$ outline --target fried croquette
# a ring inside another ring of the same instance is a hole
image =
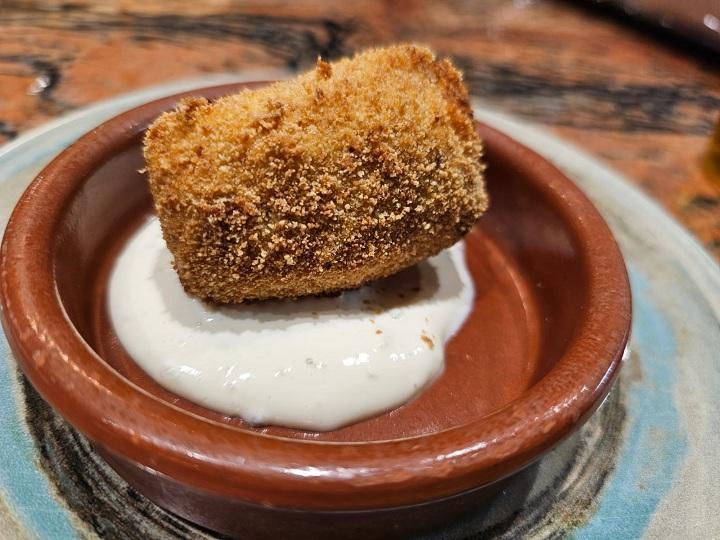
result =
[[[146,132],[144,148],[150,187],[166,243],[174,258],[174,266],[186,291],[204,300],[225,303],[330,293],[357,287],[366,282],[389,275],[433,255],[457,242],[473,225],[489,204],[483,183],[482,143],[474,128],[467,92],[459,73],[448,60],[437,60],[427,48],[402,45],[368,51],[332,64],[319,60],[315,69],[295,79],[211,101],[201,98],[183,99],[176,110],[161,115]]]

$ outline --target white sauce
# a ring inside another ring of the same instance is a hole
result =
[[[166,248],[157,219],[152,219],[135,234],[119,257],[111,277],[109,296],[110,313],[117,335],[128,353],[150,376],[167,389],[194,402],[229,415],[236,415],[253,424],[270,424],[321,431],[331,430],[402,405],[442,372],[445,342],[461,325],[470,310],[474,291],[465,263],[462,243],[402,273],[336,297],[250,303],[233,306],[212,306],[186,295],[171,264],[171,255]]]

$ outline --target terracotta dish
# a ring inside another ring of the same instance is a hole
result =
[[[174,106],[181,96],[173,96],[136,108],[101,125],[63,152],[39,174],[20,200],[8,224],[0,258],[0,287],[3,327],[20,366],[41,395],[94,444],[113,467],[131,484],[158,504],[201,525],[233,536],[274,538],[285,535],[312,537],[331,530],[340,537],[404,535],[433,527],[478,504],[496,489],[499,481],[531,463],[581,425],[605,397],[617,374],[630,329],[630,292],[622,256],[608,228],[588,199],[550,163],[492,128],[478,123],[477,128],[485,141],[491,208],[466,238],[469,267],[477,286],[473,311],[463,328],[446,346],[446,372],[417,399],[393,411],[333,432],[312,433],[280,428],[255,428],[188,402],[162,389],[140,370],[119,344],[107,316],[105,296],[108,274],[119,248],[152,207],[143,168],[141,140],[144,129],[159,113]],[[211,98],[263,83],[207,88],[191,93]]]

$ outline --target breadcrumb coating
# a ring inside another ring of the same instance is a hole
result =
[[[163,114],[147,130],[144,149],[151,191],[167,245],[174,256],[174,266],[186,291],[205,300],[224,303],[329,293],[357,287],[368,281],[393,274],[452,245],[468,231],[488,206],[483,179],[482,148],[460,73],[446,60],[437,60],[429,50],[417,46],[401,45],[367,51],[332,64],[319,60],[315,69],[295,79],[211,101],[201,98],[185,98],[174,111]]]

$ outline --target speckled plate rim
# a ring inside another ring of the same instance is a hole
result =
[[[698,243],[656,205],[616,173],[589,156],[544,131],[490,110],[476,101],[476,116],[500,129],[554,161],[594,199],[616,233],[630,266],[636,312],[633,346],[641,356],[657,355],[666,365],[654,365],[640,394],[629,406],[630,425],[624,451],[599,500],[599,507],[588,524],[574,532],[576,538],[597,538],[618,533],[656,537],[689,529],[706,538],[720,531],[720,518],[707,507],[720,484],[720,471],[708,461],[720,442],[718,434],[718,358],[710,353],[717,351],[720,314],[720,271]],[[75,537],[76,523],[54,496],[48,480],[35,465],[33,442],[24,424],[14,372],[14,363],[0,335],[0,431],[15,434],[0,456],[0,496],[31,534],[55,538]],[[0,200],[0,231],[16,198],[41,164],[89,128],[135,104],[193,87],[262,78],[278,78],[276,74],[261,73],[243,77],[231,75],[180,82],[127,94],[87,108],[35,129],[0,149],[0,179],[3,196]],[[636,444],[650,430],[668,423],[667,409],[678,409],[670,428],[672,450],[682,447],[676,460]],[[645,471],[640,492],[636,484],[643,460],[651,460],[658,472],[649,479]],[[687,339],[672,343],[672,335],[686,323],[699,326]],[[657,402],[655,384],[658,377],[663,381],[671,377],[678,383],[665,389]],[[678,368],[687,362],[689,371],[699,373],[694,379],[678,374]],[[668,277],[661,274],[657,261],[674,267]],[[708,414],[690,418],[688,407]],[[683,403],[690,390],[700,398]],[[676,284],[675,291],[665,286],[669,278]],[[687,312],[677,313],[678,307],[689,308]],[[658,412],[657,403],[668,405]],[[688,296],[686,304],[678,298]]]

